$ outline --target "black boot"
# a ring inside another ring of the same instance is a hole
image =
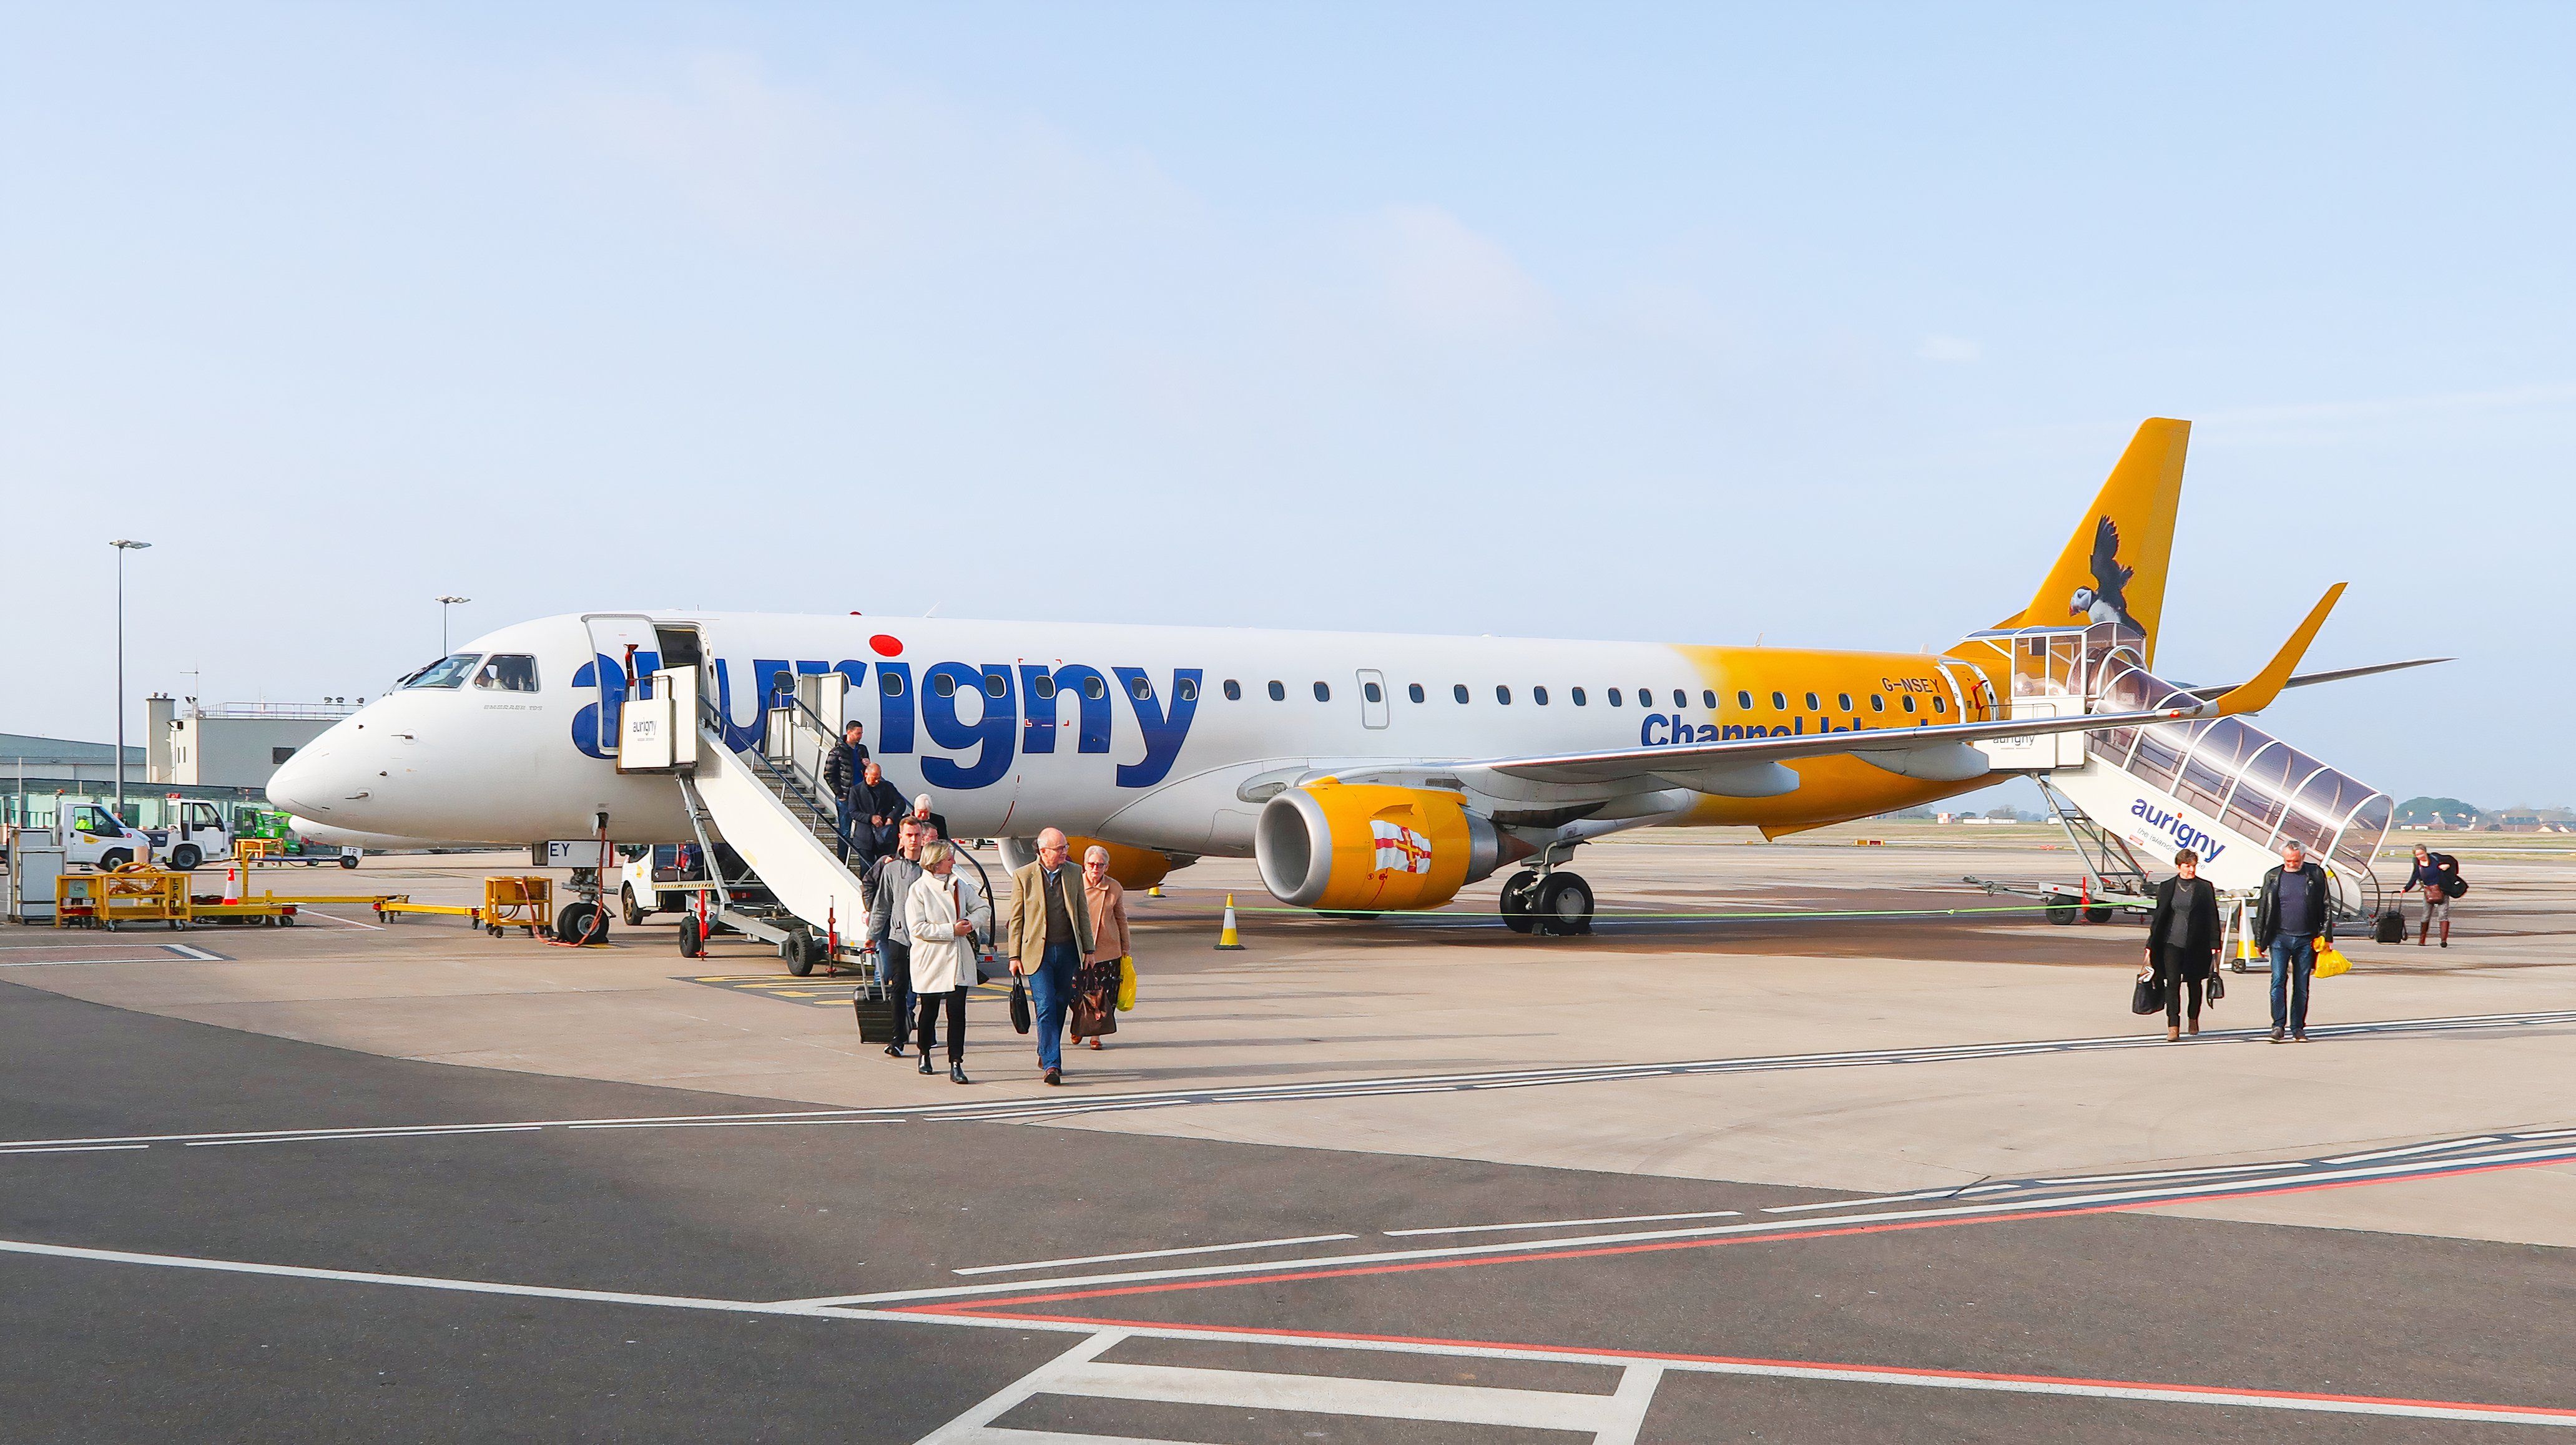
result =
[[[918,1072],[924,1075],[930,1075],[935,1072],[927,1050],[924,1050],[919,1063]]]
[[[971,1082],[962,1068],[962,1062],[952,1062],[950,1066],[950,1076],[953,1083],[964,1085]]]

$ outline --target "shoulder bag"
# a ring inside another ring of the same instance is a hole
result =
[[[2162,1011],[2165,1005],[2163,990],[2157,976],[2151,975],[2136,979],[2134,984],[2131,1005],[2132,1014],[2146,1015]]]

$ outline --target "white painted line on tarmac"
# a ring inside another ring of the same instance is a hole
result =
[[[389,931],[385,926],[363,922],[315,910],[303,910],[300,916],[312,918],[370,931]]]
[[[854,1118],[934,1118],[947,1121],[1030,1120],[1115,1109],[1259,1102],[1297,1102],[1317,1098],[1621,1081],[1805,1069],[1942,1063],[1974,1059],[2041,1056],[2093,1050],[2165,1049],[2159,1035],[2121,1035],[2022,1042],[1724,1058],[1639,1065],[1564,1067],[1323,1081],[1310,1085],[1251,1085],[1070,1098],[1061,1102],[1022,1096],[981,1101],[855,1109],[826,1109],[714,1115],[654,1116],[529,1121],[529,1128],[689,1126],[712,1122],[781,1123]],[[2311,1028],[2313,1037],[2359,1037],[2383,1032],[2454,1031],[2576,1024],[2576,1010],[2382,1020]],[[377,1133],[378,1131],[309,1129],[8,1141],[1,1144],[168,1142]],[[2263,1029],[2206,1033],[2204,1042],[2251,1042],[2269,1037]],[[401,1133],[483,1129],[486,1125],[415,1126]]]
[[[187,1148],[224,1147],[236,1145],[390,1139],[411,1137],[452,1136],[531,1132],[543,1129],[543,1125],[528,1124],[524,1125],[488,1125],[405,1130],[397,1129],[371,1131],[363,1134],[341,1133],[321,1133],[250,1138],[194,1140],[184,1144]]]
[[[933,1287],[791,1301],[805,1306],[898,1304],[1017,1292],[1216,1278],[1272,1271],[1307,1271],[1503,1255],[1542,1255],[1662,1242],[1756,1236],[1767,1233],[1966,1219],[1997,1214],[2051,1214],[2193,1202],[2201,1196],[2252,1192],[2259,1186],[2276,1184],[2300,1187],[2368,1181],[2435,1169],[2454,1171],[2531,1162],[2576,1159],[2576,1148],[2563,1146],[2435,1161],[2398,1162],[2328,1171],[2287,1170],[2277,1177],[2245,1178],[2055,1197],[2042,1200],[2005,1199],[1927,1209],[1885,1211],[1686,1228],[1299,1258],[1294,1260],[1133,1271],[1052,1279]]]
[[[2454,1148],[2462,1148],[2503,1142],[2499,1136],[2481,1136],[2331,1158],[2321,1161],[2328,1164],[2350,1164],[2436,1152]]]
[[[1698,1212],[1535,1221],[1379,1231],[1387,1237],[1407,1237],[1446,1234],[1653,1222],[1663,1222],[1696,1219],[1741,1217],[1741,1211],[1719,1210]]]
[[[86,1152],[104,1152],[148,1149],[150,1145],[138,1144],[109,1144],[103,1145],[43,1146],[28,1148],[0,1148],[0,1154],[44,1154]]]
[[[195,961],[231,961],[225,956],[183,944],[164,944],[159,946],[172,954]]]
[[[2261,1172],[2280,1169],[2282,1165],[2275,1162],[2244,1165],[2161,1171],[2140,1171],[2098,1175],[2043,1178],[2032,1182],[2051,1186],[2100,1184]],[[2356,1160],[2330,1160],[2326,1163],[2360,1162]],[[2497,1142],[2492,1139],[2478,1142]]]
[[[964,1276],[1182,1256],[1196,1254],[1280,1247],[1348,1240],[1358,1237],[1347,1233],[1319,1235],[1047,1260],[956,1269],[951,1273]]]
[[[1088,1361],[1125,1338],[1200,1340],[1441,1357],[1557,1362],[1627,1369],[1646,1363],[1671,1371],[1830,1382],[2307,1412],[2576,1428],[2576,1411],[2445,1401],[2413,1400],[2139,1382],[2039,1377],[1968,1371],[1859,1366],[1822,1362],[1756,1361],[1676,1354],[1349,1337],[1313,1332],[1206,1329],[1125,1324],[1104,1331],[1097,1323],[1036,1318],[936,1315],[678,1295],[590,1290],[428,1276],[352,1271],[1,1240],[0,1253],[307,1280],[632,1306],[1089,1336],[1089,1347],[1070,1351],[1060,1362]],[[991,1412],[993,1419],[1043,1388],[1034,1387]]]
[[[718,1118],[690,1121],[620,1121],[574,1124],[560,1126],[540,1125],[518,1126],[525,1128],[561,1127],[571,1131],[632,1129],[713,1128],[808,1125],[888,1125],[910,1122],[901,1118],[795,1118],[779,1119],[757,1118]]]

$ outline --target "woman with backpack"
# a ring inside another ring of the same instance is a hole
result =
[[[2451,855],[2431,851],[2420,842],[2414,849],[2414,865],[2401,891],[2421,890],[2427,912],[2419,932],[2418,945],[2424,946],[2435,925],[2439,924],[2440,946],[2447,949],[2452,901],[2467,891],[2467,884],[2459,875],[2458,861]]]
[[[2168,1021],[2167,1041],[2179,1041],[2184,1032],[2184,993],[2188,989],[2188,1031],[2199,1035],[2204,986],[2212,979],[2223,939],[2214,886],[2197,876],[2197,853],[2186,848],[2175,855],[2177,875],[2158,884],[2154,890],[2156,904],[2150,920],[2145,962],[2140,977],[2156,976],[2163,994]]]

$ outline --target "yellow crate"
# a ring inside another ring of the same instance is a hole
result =
[[[237,859],[246,864],[256,861],[281,856],[282,840],[270,838],[241,838],[233,841]]]

